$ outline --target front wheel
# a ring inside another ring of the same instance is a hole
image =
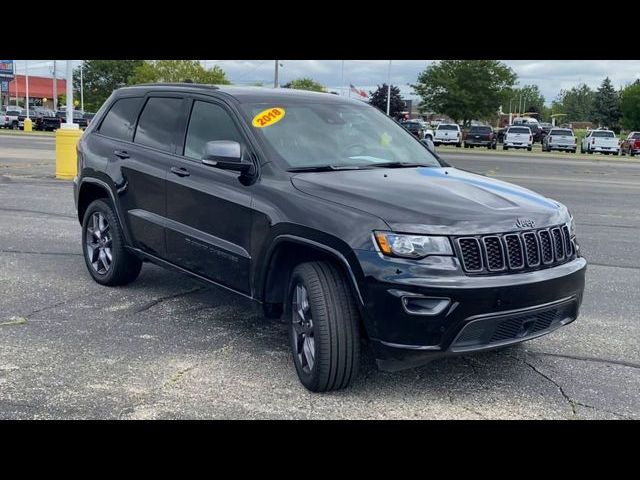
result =
[[[100,284],[108,286],[125,285],[136,279],[141,269],[142,261],[125,249],[124,236],[115,213],[111,205],[103,200],[95,200],[88,207],[84,216],[82,228],[83,250],[86,266],[94,280]]]
[[[527,151],[530,151],[528,152],[532,151],[532,146],[528,146],[530,147],[527,147]]]
[[[503,150],[508,150],[509,147],[505,145],[503,145]]]
[[[461,146],[461,143],[457,143],[456,146],[458,148],[462,147]]]
[[[315,392],[323,392],[345,388],[356,377],[359,364],[360,344],[358,311],[349,286],[344,275],[330,263],[321,261],[300,264],[293,270],[289,284],[286,316],[289,320],[289,334],[294,363],[300,381],[309,390]]]

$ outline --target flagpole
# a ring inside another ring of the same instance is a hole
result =
[[[389,60],[388,78],[387,99],[387,104],[386,113],[388,117],[390,113],[390,93],[391,84],[390,86],[391,76],[391,60]]]

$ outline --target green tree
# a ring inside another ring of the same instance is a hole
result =
[[[293,80],[283,85],[283,88],[286,88],[311,91],[324,92],[326,88],[321,84],[313,79],[306,77]]]
[[[196,60],[155,60],[144,62],[136,68],[130,80],[130,84],[157,82],[164,83],[190,81],[194,83],[205,84],[230,84],[225,73],[220,67],[216,65],[212,68],[207,70]]]
[[[457,122],[462,120],[466,125],[473,119],[482,119],[495,115],[500,105],[503,92],[514,85],[517,75],[507,66],[501,62],[493,60],[444,60],[437,63],[433,63],[420,73],[416,84],[412,86],[414,90],[422,99],[420,112],[432,111],[448,115]]]
[[[379,85],[375,91],[370,91],[369,103],[385,113],[387,109],[387,104],[388,88],[386,82],[385,84]],[[390,103],[389,116],[396,118],[406,109],[405,103],[401,96],[399,87],[391,85],[390,92]]]
[[[619,123],[621,114],[620,109],[620,99],[612,84],[610,78],[606,77],[594,95],[593,100],[592,121],[600,126],[604,126],[614,130],[619,131]]]
[[[113,91],[127,85],[135,69],[143,63],[141,60],[86,60],[83,64],[83,70],[84,102],[85,110],[96,112]],[[74,90],[80,92],[80,72],[79,67],[74,70],[73,80]],[[64,95],[59,95],[59,101],[59,105],[63,105],[60,100]]]
[[[562,90],[552,105],[552,109],[553,113],[562,113],[567,115],[561,118],[563,122],[573,122],[588,121],[593,118],[594,92],[586,84],[582,84],[567,90]]]
[[[620,108],[622,117],[621,118],[621,123],[624,128],[631,131],[640,130],[640,81],[636,80],[634,83],[624,88],[621,95]]]

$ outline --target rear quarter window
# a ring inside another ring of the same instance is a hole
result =
[[[100,126],[99,133],[106,136],[125,141],[132,141],[133,137],[133,130],[140,105],[142,101],[142,97],[135,97],[131,98],[123,98],[118,100],[111,106]],[[59,116],[64,116],[64,114],[60,115],[61,112],[57,112]]]

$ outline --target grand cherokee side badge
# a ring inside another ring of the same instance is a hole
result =
[[[531,219],[525,218],[518,218],[515,223],[518,228],[534,228],[535,226],[535,221]]]

